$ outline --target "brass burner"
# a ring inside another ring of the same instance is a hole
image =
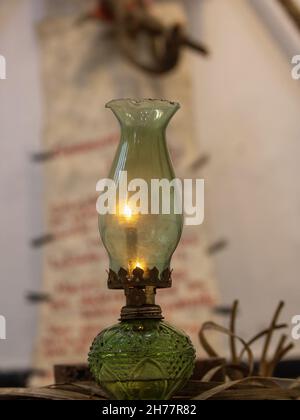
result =
[[[124,306],[121,311],[120,321],[126,320],[147,319],[163,319],[161,308],[160,306],[156,305],[145,305],[141,306]]]
[[[145,271],[137,266],[130,275],[130,273],[122,267],[117,273],[110,269],[108,273],[108,289],[124,289],[130,287],[136,287],[143,288],[147,286],[151,286],[157,288],[169,288],[172,286],[172,282],[171,275],[172,271],[168,268],[163,271],[159,277],[159,270],[155,267],[151,269]]]

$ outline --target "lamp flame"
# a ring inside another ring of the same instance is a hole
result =
[[[132,211],[130,207],[126,204],[124,207],[124,209],[123,214],[125,218],[129,220],[130,219],[132,218]]]

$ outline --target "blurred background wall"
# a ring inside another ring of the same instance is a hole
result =
[[[288,19],[275,1],[211,0],[198,3],[198,15],[190,14],[196,34],[199,29],[212,50],[212,58],[200,63],[196,60],[193,66],[196,97],[198,133],[202,150],[211,155],[211,163],[205,168],[204,175],[206,183],[206,220],[210,240],[216,240],[219,236],[227,238],[229,246],[214,257],[219,285],[224,303],[231,303],[233,297],[241,298],[242,306],[242,332],[246,335],[264,327],[265,320],[281,298],[287,302],[286,318],[289,324],[291,316],[299,312],[299,276],[298,259],[300,244],[299,213],[300,185],[298,181],[300,142],[300,84],[291,78],[291,57],[300,51],[300,41],[297,50],[295,40],[298,33],[292,27],[287,34],[284,29]]]
[[[242,0],[181,0],[186,4],[192,35],[205,41],[213,52],[207,62],[193,56],[194,101],[199,143],[202,151],[211,157],[203,173],[206,183],[206,228],[211,243],[225,237],[229,245],[214,257],[216,271],[223,304],[230,304],[234,298],[239,298],[242,304],[241,329],[246,336],[264,327],[279,300],[283,299],[287,302],[286,319],[290,323],[291,316],[299,312],[298,258],[300,246],[299,211],[300,207],[298,174],[300,149],[300,84],[291,78],[291,57],[280,42],[280,26],[276,37],[267,24],[254,1]],[[0,152],[1,156],[0,173],[1,218],[0,313],[6,316],[8,340],[0,343],[0,368],[26,367],[30,365],[34,337],[36,333],[37,307],[28,304],[26,293],[41,288],[41,252],[30,248],[30,240],[42,231],[42,169],[31,164],[30,155],[39,150],[43,124],[43,93],[40,81],[39,53],[34,24],[47,14],[72,11],[74,4],[81,2],[36,0],[11,0],[0,3],[0,53],[7,58],[7,80],[0,83]]]

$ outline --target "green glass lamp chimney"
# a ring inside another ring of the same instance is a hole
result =
[[[175,177],[174,172],[167,149],[165,134],[166,127],[172,117],[179,108],[178,104],[165,101],[149,100],[139,102],[131,100],[114,100],[105,105],[114,112],[121,126],[121,139],[109,176],[119,186],[121,171],[126,171],[128,183],[137,178],[145,180],[150,191],[152,179],[165,179],[172,181]],[[158,214],[134,215],[126,203],[118,203],[120,212],[116,215],[106,215],[99,217],[100,235],[110,257],[110,268],[116,272],[122,267],[125,268],[136,265],[147,268],[157,267],[161,272],[170,265],[170,259],[181,237],[183,222],[183,214],[171,214]],[[174,204],[174,193],[172,189],[170,202]]]
[[[176,179],[168,152],[165,134],[168,123],[179,108],[179,104],[163,100],[140,100],[123,99],[110,101],[106,106],[113,111],[121,126],[121,139],[108,177],[116,182],[118,199],[115,214],[107,214],[99,216],[99,227],[101,238],[109,256],[110,265],[108,287],[112,289],[125,289],[126,303],[121,312],[121,322],[101,332],[95,339],[89,354],[89,366],[96,380],[113,399],[168,399],[188,380],[192,373],[194,365],[195,351],[188,337],[180,331],[162,321],[161,308],[155,304],[156,289],[171,287],[170,261],[180,239],[183,225],[183,215],[175,213],[175,188],[170,189],[170,212],[165,215],[160,206],[158,212],[145,214],[133,212],[126,199],[120,198],[119,193],[123,180],[121,175],[126,173],[128,183],[136,179],[143,179],[148,186],[150,207],[151,199],[150,193],[153,179],[171,181]],[[159,200],[163,200],[161,190]]]

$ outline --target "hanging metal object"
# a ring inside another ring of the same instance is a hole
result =
[[[300,30],[300,9],[299,2],[296,0],[278,0],[280,4],[284,7],[286,11],[292,19],[293,21],[296,25],[299,30]]]
[[[97,9],[81,18],[81,22],[92,19],[102,22],[106,22],[112,25],[121,49],[125,55],[134,65],[147,72],[157,74],[167,73],[176,67],[181,57],[181,52],[184,47],[188,47],[204,56],[209,54],[208,49],[202,44],[193,40],[187,36],[184,26],[176,22],[168,26],[158,18],[151,14],[151,2],[144,0],[100,0]]]

